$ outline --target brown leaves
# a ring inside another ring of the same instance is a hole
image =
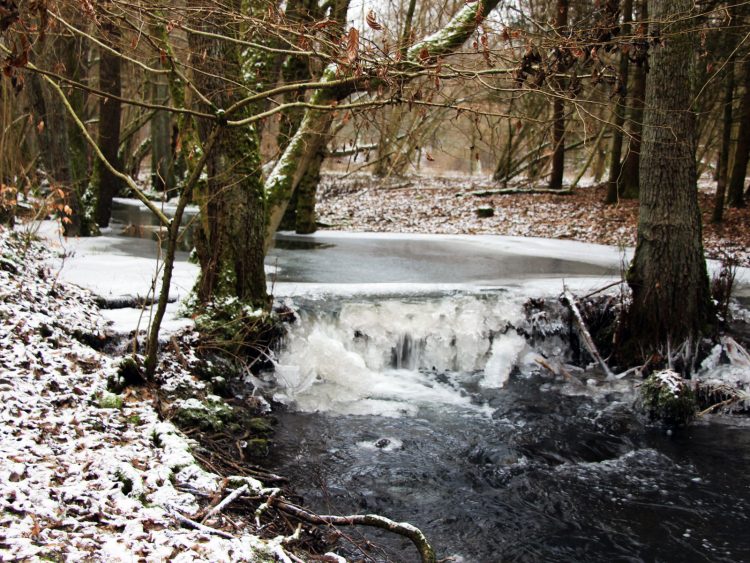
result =
[[[359,43],[359,32],[356,28],[352,27],[349,31],[346,38],[346,59],[349,64],[353,64],[356,60],[358,55]]]
[[[378,23],[376,19],[376,15],[372,9],[370,9],[366,17],[366,22],[368,26],[375,30],[382,30],[383,26],[379,23]]]

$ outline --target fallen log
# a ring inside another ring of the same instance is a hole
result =
[[[469,195],[477,197],[487,197],[495,195],[506,195],[529,194],[542,194],[565,195],[571,195],[574,193],[572,189],[565,189],[559,190],[544,188],[504,188],[502,189],[494,189],[469,192]]]

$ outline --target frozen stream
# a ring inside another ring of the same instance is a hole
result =
[[[266,263],[275,296],[293,300],[301,315],[279,356],[275,397],[288,405],[278,416],[276,447],[268,467],[289,476],[309,507],[321,513],[378,513],[419,526],[438,549],[438,556],[461,561],[749,561],[750,557],[750,427],[737,420],[712,419],[671,435],[644,426],[632,413],[632,383],[605,381],[595,373],[576,373],[580,384],[557,379],[538,365],[540,354],[553,366],[569,360],[564,342],[554,336],[532,346],[518,332],[528,332],[521,305],[526,297],[559,294],[563,283],[581,292],[604,285],[620,272],[621,252],[617,249],[566,241],[490,237],[323,233],[310,237],[283,235]],[[124,238],[122,222],[105,238],[65,243],[70,253],[60,275],[106,296],[145,294],[153,274],[156,249],[146,228],[128,231],[147,239]],[[388,552],[367,552],[375,560],[416,561],[416,553],[410,543],[379,536]],[[197,271],[181,254],[174,286],[175,297],[184,296]],[[147,225],[138,207],[123,203],[114,216],[124,222]],[[364,557],[355,547],[349,546],[351,559]],[[356,531],[350,532],[356,543],[364,543]],[[117,322],[132,322],[124,313]]]

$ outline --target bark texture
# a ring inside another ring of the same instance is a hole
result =
[[[677,20],[676,16],[688,14],[694,8],[691,0],[652,0],[648,6],[655,22],[677,22],[662,25],[661,34],[669,33],[669,39],[651,51],[651,70],[647,83],[643,146],[640,162],[641,189],[637,247],[627,278],[634,296],[628,323],[631,337],[650,349],[702,334],[710,317],[709,287],[701,235],[701,219],[698,206],[695,155],[696,143],[695,116],[691,108],[692,98],[691,78],[694,64],[693,39],[687,31],[690,18]]]
[[[605,203],[615,203],[619,198],[619,189],[622,173],[623,128],[625,121],[625,105],[627,96],[629,61],[627,53],[622,52],[618,72],[621,82],[621,91],[617,98],[614,112],[613,135],[611,146],[609,175]],[[630,24],[632,17],[632,0],[626,0],[623,4],[623,24],[622,33],[627,37],[630,33]]]
[[[260,157],[259,137],[254,126],[241,128],[223,128],[206,163],[207,181],[197,195],[200,210],[201,222],[195,233],[196,247],[201,270],[196,289],[198,299],[201,304],[217,303],[226,298],[236,298],[252,307],[265,308],[269,305],[265,279],[263,238],[265,222],[265,204]],[[240,58],[237,45],[230,41],[192,34],[189,38],[195,69],[193,81],[208,96],[214,107],[202,109],[210,111],[220,111],[238,100],[242,93],[238,88],[229,86],[220,76],[240,83]],[[219,13],[207,10],[195,10],[195,20],[190,24],[201,30],[218,34],[234,31]],[[213,125],[206,120],[199,120],[197,129],[203,144],[208,139]]]
[[[156,111],[151,120],[151,165],[152,189],[169,192],[175,189],[176,184],[173,149],[172,144],[172,118],[168,111]],[[152,80],[151,89],[151,99],[155,104],[168,105],[170,96],[168,78],[164,75],[155,75]],[[155,62],[155,66],[159,67],[164,66],[159,62]]]
[[[618,188],[621,197],[629,199],[637,199],[639,193],[640,175],[639,171],[641,148],[641,138],[643,126],[643,116],[648,64],[646,62],[637,64],[630,95],[629,128],[628,132],[629,142],[624,161],[622,165],[621,178]],[[641,0],[638,29],[638,34],[645,34],[647,30],[648,12],[648,0]]]
[[[743,63],[743,71],[742,78],[745,89],[740,102],[739,115],[740,120],[738,129],[734,160],[728,186],[728,203],[730,207],[740,208],[745,206],[744,195],[744,186],[748,163],[750,159],[750,58]]]
[[[99,102],[99,113],[98,144],[105,158],[118,170],[123,169],[119,159],[120,130],[121,126],[121,102],[114,97],[121,97],[121,59],[119,55],[103,48],[100,53],[99,76],[99,88],[113,97],[101,98]],[[108,227],[111,216],[113,198],[120,190],[122,182],[97,160],[97,184],[96,222],[101,227]],[[116,47],[119,37],[119,33],[116,25],[109,23],[102,24],[102,30],[106,35],[105,41]]]
[[[729,155],[731,148],[731,138],[733,107],[732,107],[734,92],[734,65],[731,63],[727,65],[727,75],[725,78],[725,89],[723,102],[722,123],[722,133],[721,144],[717,169],[717,189],[714,202],[714,207],[712,215],[712,221],[719,224],[723,219],[723,215],[729,164]]]
[[[565,113],[564,95],[561,91],[563,86],[562,82],[558,81],[557,87],[558,93],[553,102],[553,145],[552,168],[549,186],[550,189],[562,189],[565,163]],[[569,0],[557,0],[556,7],[556,27],[558,33],[563,34],[568,22],[568,18]]]

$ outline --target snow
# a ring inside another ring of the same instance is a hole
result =
[[[202,469],[191,454],[192,443],[169,422],[160,421],[147,394],[126,393],[119,408],[106,400],[106,380],[116,372],[113,360],[77,340],[74,336],[102,334],[106,326],[90,293],[54,277],[44,265],[51,255],[37,242],[26,247],[6,231],[0,231],[0,250],[6,259],[0,269],[0,560],[185,561],[253,561],[279,553],[280,544],[259,539],[250,525],[241,524],[230,539],[180,527],[171,513],[175,512],[191,517],[199,507],[198,497],[186,490],[208,494],[218,491],[223,479]]]
[[[49,261],[52,269],[59,272],[60,279],[86,289],[105,299],[137,297],[145,297],[153,294],[152,288],[157,270],[157,245],[151,241],[114,236],[106,236],[79,238],[62,238],[59,234],[59,225],[52,221],[44,221],[40,227],[39,234],[57,254]],[[197,265],[182,261],[176,261],[172,278],[170,293],[170,299],[181,299],[187,296],[194,285],[199,269]],[[161,279],[159,274],[155,287],[160,287]]]

